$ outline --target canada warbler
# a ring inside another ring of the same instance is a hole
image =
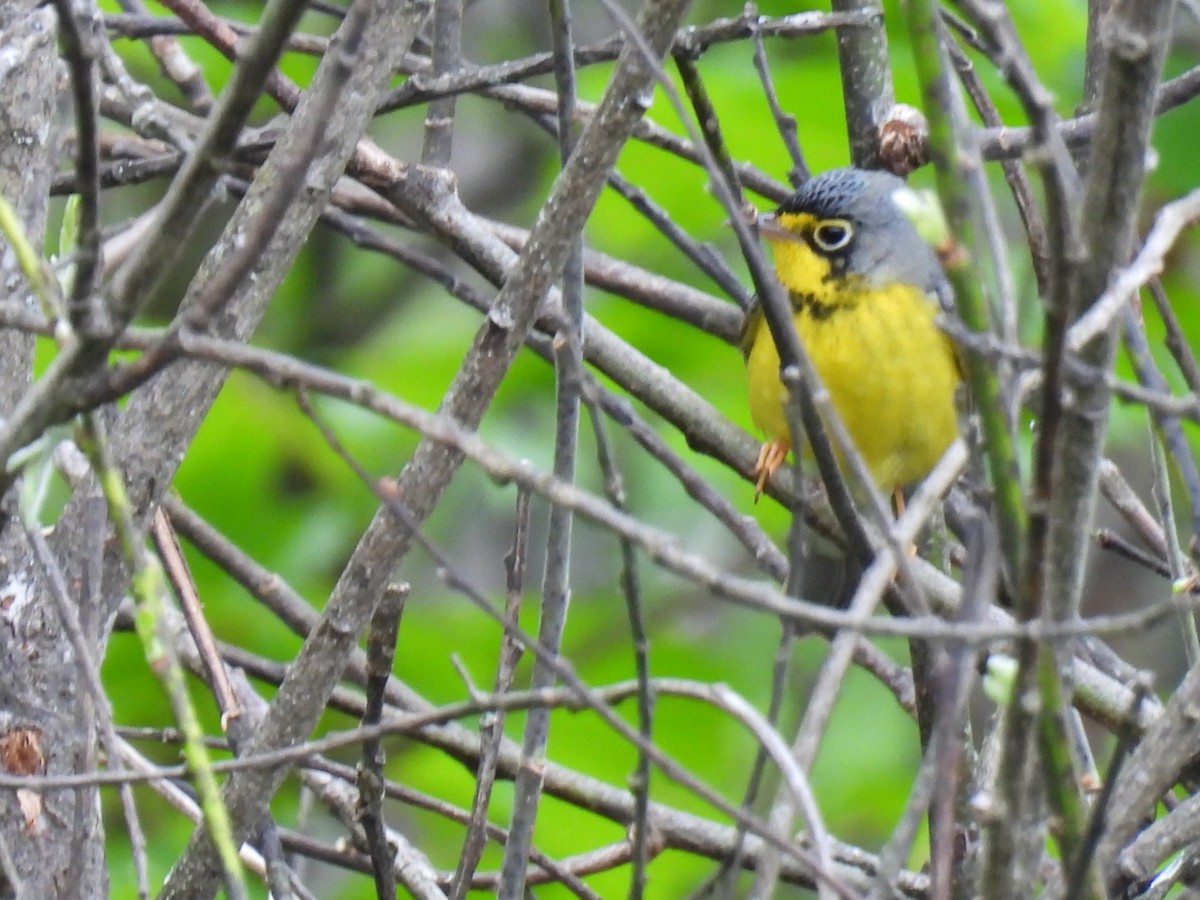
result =
[[[949,299],[949,287],[936,255],[893,199],[906,186],[899,178],[884,172],[840,167],[809,180],[774,213],[759,217],[760,233],[772,248],[778,279],[789,295],[796,330],[840,417],[879,487],[890,491],[925,476],[958,434],[955,392],[961,376],[954,345],[936,323],[940,299]],[[756,466],[757,494],[790,450],[790,434],[785,416],[786,390],[781,381],[779,355],[760,308],[748,311],[742,337],[752,418],[767,437]]]

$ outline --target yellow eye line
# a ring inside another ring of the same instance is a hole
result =
[[[845,247],[853,237],[855,230],[852,222],[847,219],[837,217],[819,218],[809,213],[794,213],[782,212],[764,214],[757,217],[757,224],[760,236],[768,241],[797,241],[810,244],[817,250],[824,252],[834,252]],[[822,230],[831,227],[841,229],[843,233],[838,240],[824,240],[819,235]]]

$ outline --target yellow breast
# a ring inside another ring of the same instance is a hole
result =
[[[825,279],[821,297],[793,295],[795,327],[841,418],[879,486],[887,490],[918,480],[928,473],[958,434],[955,391],[961,377],[953,346],[934,320],[938,311],[934,301],[923,290],[902,284],[881,288],[846,282],[835,286]],[[764,319],[760,319],[746,338],[750,409],[755,423],[771,440],[789,437],[784,410],[786,391],[779,378],[779,356]]]

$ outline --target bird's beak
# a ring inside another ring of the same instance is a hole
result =
[[[775,213],[761,213],[756,216],[755,224],[761,237],[770,240],[797,240],[796,235],[784,228],[779,222]]]

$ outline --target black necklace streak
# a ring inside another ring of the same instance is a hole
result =
[[[837,312],[852,309],[857,303],[830,303],[822,301],[812,294],[791,291],[789,295],[793,310],[797,313],[804,313],[816,321],[823,321],[828,319]]]

